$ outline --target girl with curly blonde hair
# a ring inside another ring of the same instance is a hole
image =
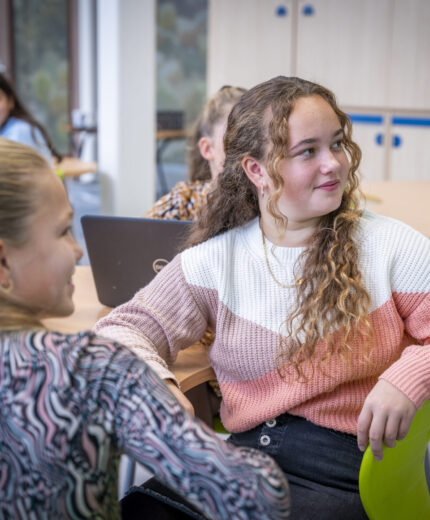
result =
[[[195,342],[208,324],[217,334],[208,354],[222,391],[221,417],[234,445],[256,447],[274,457],[290,481],[293,519],[365,519],[358,489],[358,476],[363,452],[369,442],[376,459],[382,459],[382,441],[389,447],[405,436],[416,411],[430,395],[430,240],[403,223],[360,209],[358,169],[362,153],[352,139],[352,125],[328,89],[300,78],[276,77],[252,88],[242,96],[229,115],[224,144],[226,158],[214,191],[208,195],[208,205],[194,226],[189,246],[129,302],[98,323],[96,331],[123,340],[174,387],[175,382],[166,362],[171,362],[179,350]],[[179,389],[174,390],[180,402],[189,406]]]

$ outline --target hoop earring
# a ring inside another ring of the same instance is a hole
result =
[[[5,287],[4,285],[0,284],[1,291],[6,294],[10,294],[12,291],[14,286],[12,280],[8,278],[8,285]]]

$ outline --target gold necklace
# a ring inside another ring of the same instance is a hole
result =
[[[270,274],[272,278],[275,282],[277,284],[283,288],[292,288],[296,287],[300,285],[300,281],[297,281],[293,284],[285,284],[279,281],[275,276],[270,266],[270,265],[267,252],[265,235],[261,224],[261,219],[260,222],[260,228],[262,236],[263,246],[266,265]]]

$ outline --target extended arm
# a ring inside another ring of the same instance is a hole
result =
[[[274,520],[287,518],[289,509],[289,493],[284,475],[271,458],[260,452],[248,449],[231,447],[221,440],[201,422],[193,418],[182,409],[167,389],[150,369],[137,360],[132,369],[128,369],[128,377],[116,407],[116,431],[119,447],[125,452],[151,470],[159,480],[191,502],[209,518],[230,520],[237,519]]]
[[[178,256],[163,269],[150,284],[137,293],[132,300],[114,310],[107,316],[98,322],[94,328],[98,335],[112,339],[126,345],[141,359],[148,363],[161,378],[175,381],[175,377],[168,367],[175,359],[180,349],[188,347],[202,337],[207,327],[208,319],[203,305],[197,305],[185,280],[182,270],[180,256]]]
[[[416,411],[426,399],[430,399],[430,241],[421,235],[409,232],[406,239],[401,240],[390,270],[392,285],[392,303],[407,335],[398,341],[405,341],[408,337],[410,345],[403,350],[400,358],[381,374],[378,382],[366,398],[358,423],[358,445],[364,450],[368,441],[377,460],[382,459],[382,440],[389,447],[395,446],[396,441],[405,437]],[[394,322],[392,327],[388,323],[387,330],[395,328]]]

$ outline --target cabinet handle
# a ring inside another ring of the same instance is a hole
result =
[[[315,13],[315,9],[311,4],[307,4],[303,6],[302,10],[302,14],[305,16],[313,16]]]
[[[384,135],[381,133],[377,133],[375,137],[375,141],[378,146],[382,146],[384,143]]]
[[[287,7],[283,5],[279,5],[276,9],[275,11],[276,15],[280,17],[284,17],[288,15],[288,11]]]
[[[397,148],[401,146],[402,144],[402,138],[398,135],[394,135],[392,138],[392,146],[395,148]]]

